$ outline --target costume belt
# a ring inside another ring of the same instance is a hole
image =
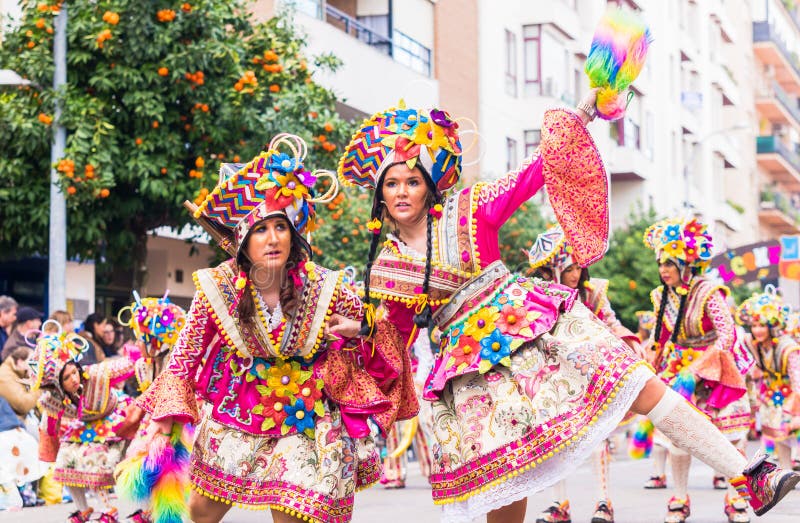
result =
[[[449,323],[468,301],[474,299],[487,290],[487,289],[496,287],[496,283],[512,274],[500,259],[489,265],[478,275],[464,282],[452,295],[447,303],[439,307],[433,316],[433,320],[440,328]]]

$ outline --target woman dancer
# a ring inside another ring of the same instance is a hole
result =
[[[578,263],[585,267],[600,258],[608,245],[608,180],[599,156],[585,125],[594,113],[595,91],[574,112],[549,110],[543,119],[540,152],[523,163],[522,167],[491,183],[481,183],[445,197],[443,193],[459,180],[462,153],[457,123],[441,110],[423,111],[400,106],[376,114],[363,123],[340,159],[339,173],[343,180],[375,190],[370,228],[376,233],[370,246],[364,286],[368,311],[374,298],[383,300],[388,320],[376,325],[366,320],[362,331],[388,332],[397,325],[401,343],[413,344],[417,327],[438,327],[442,333],[439,351],[422,396],[433,403],[435,425],[434,472],[431,477],[434,502],[443,506],[446,521],[467,521],[488,513],[488,521],[523,521],[527,496],[564,478],[617,426],[629,409],[649,416],[654,424],[685,449],[737,478],[739,487],[752,492],[751,503],[760,514],[772,507],[800,478],[759,459],[749,464],[706,418],[662,382],[576,298],[576,291],[557,284],[533,281],[509,272],[500,259],[497,232],[517,207],[544,185]],[[391,233],[376,260],[383,227]],[[769,496],[758,485],[770,484]]]
[[[110,504],[107,491],[114,486],[113,470],[122,458],[131,433],[135,430],[135,421],[126,419],[126,408],[131,400],[114,386],[132,375],[134,362],[126,358],[115,358],[83,367],[80,362],[83,355],[92,349],[90,343],[76,334],[61,331],[59,324],[57,332],[43,336],[38,340],[35,352],[30,362],[34,377],[34,390],[41,388],[43,392],[39,404],[42,414],[39,446],[40,460],[55,463],[54,480],[67,486],[78,510],[69,516],[68,523],[85,523],[93,512],[86,499],[87,488],[96,491],[105,507],[98,521],[109,523],[117,523],[117,509]]]
[[[790,336],[783,333],[790,310],[773,288],[768,288],[766,292],[757,294],[746,300],[738,307],[736,320],[749,331],[745,336],[744,342],[753,355],[756,363],[751,372],[754,381],[756,400],[763,436],[773,441],[779,465],[784,468],[792,468],[792,448],[796,446],[800,419],[800,401],[796,391],[800,390],[800,345]]]
[[[644,357],[638,337],[628,329],[618,320],[608,297],[609,280],[597,278],[590,278],[588,269],[574,262],[572,257],[573,247],[566,241],[562,228],[558,225],[539,235],[528,253],[531,269],[548,268],[555,277],[555,281],[577,291],[579,300],[600,319],[616,336],[624,341],[637,356]],[[610,469],[610,443],[608,439],[592,452],[592,460],[598,487],[597,502],[591,523],[614,523],[614,513],[608,489],[608,484]],[[537,523],[559,523],[571,520],[569,501],[566,492],[566,480],[561,479],[553,488],[554,502],[537,517]],[[620,426],[625,426],[631,417],[627,416]]]
[[[653,338],[656,349],[654,366],[662,380],[680,393],[711,418],[719,430],[735,444],[744,440],[749,426],[750,411],[743,374],[747,372],[752,360],[736,341],[735,325],[726,301],[728,290],[702,277],[711,260],[712,239],[705,226],[696,220],[669,219],[655,223],[645,232],[644,243],[655,252],[662,284],[650,293],[656,316]],[[690,515],[690,504],[687,487],[691,456],[685,452],[671,434],[663,434],[672,442],[669,452],[675,484],[674,494],[668,503],[667,523],[683,522]],[[724,510],[730,522],[749,522],[745,502],[731,485],[725,498]],[[723,469],[712,467],[731,481],[732,476]],[[664,444],[664,440],[657,436],[654,442]]]
[[[200,270],[193,276],[197,290],[186,320],[166,367],[139,402],[165,434],[170,433],[173,422],[199,422],[194,391],[208,403],[208,413],[199,424],[191,456],[191,492],[188,509],[194,523],[219,522],[233,504],[259,509],[271,509],[275,522],[302,520],[339,523],[351,520],[354,492],[379,480],[380,462],[370,435],[369,419],[386,432],[395,420],[412,417],[418,412],[409,363],[402,346],[395,348],[381,343],[391,332],[387,330],[367,346],[358,339],[339,339],[335,334],[344,317],[362,321],[362,303],[349,285],[342,284],[343,273],[330,271],[311,262],[310,246],[303,235],[315,229],[315,204],[334,196],[338,185],[334,182],[328,194],[316,199],[313,188],[318,175],[305,169],[306,144],[294,135],[279,135],[272,140],[267,150],[247,164],[222,164],[220,182],[193,214],[234,257],[214,268]]]

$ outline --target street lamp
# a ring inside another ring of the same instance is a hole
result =
[[[738,124],[726,128],[717,130],[707,134],[691,144],[690,152],[686,162],[685,161],[683,169],[684,195],[683,208],[687,211],[693,207],[690,200],[689,169],[694,160],[697,146],[706,141],[710,138],[717,135],[728,132],[746,129],[750,126],[746,124]]]
[[[4,69],[0,69],[0,85],[11,86],[19,86],[26,85],[30,84],[30,81],[22,78],[19,74],[12,70]]]

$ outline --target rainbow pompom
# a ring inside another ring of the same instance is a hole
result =
[[[649,45],[652,40],[649,29],[640,17],[633,12],[617,8],[610,8],[600,21],[595,32],[585,67],[592,88],[599,87],[596,104],[599,117],[608,120],[617,120],[623,116],[628,104],[628,87],[638,76],[644,65]]]
[[[181,523],[188,515],[186,501],[189,491],[189,461],[193,437],[191,425],[175,424],[170,435],[156,433],[145,447],[119,464],[117,468],[117,490],[120,496],[140,503],[149,501],[152,521],[156,523]]]
[[[767,454],[771,456],[775,454],[775,441],[772,437],[762,435],[762,444],[764,445],[764,449]]]
[[[683,371],[677,375],[675,380],[672,385],[672,388],[681,395],[688,400],[691,400],[695,390],[696,385],[696,381],[691,372]]]
[[[649,457],[653,446],[653,437],[654,427],[651,421],[645,418],[638,423],[635,431],[629,442],[629,456],[633,459],[641,459]]]

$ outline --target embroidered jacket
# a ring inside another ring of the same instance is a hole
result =
[[[427,296],[421,295],[426,258],[395,239],[389,239],[373,265],[370,284],[372,296],[384,301],[388,317],[378,325],[379,333],[387,322],[395,326],[409,346],[415,335],[412,319],[415,310],[427,302],[433,307],[435,324],[442,332],[440,348],[423,392],[424,398],[433,399],[452,377],[476,371],[483,372],[498,364],[510,365],[510,355],[525,343],[552,329],[560,312],[571,309],[576,292],[558,284],[531,280],[513,273],[501,262],[498,241],[498,231],[515,210],[546,184],[552,204],[578,259],[585,264],[595,261],[605,252],[608,237],[607,178],[593,141],[577,116],[561,110],[545,114],[541,152],[525,161],[520,168],[491,183],[479,183],[446,198],[441,217],[434,219],[431,277]]]
[[[777,344],[772,344],[767,348],[758,346],[751,334],[746,334],[744,338],[745,345],[752,354],[762,375],[756,379],[757,400],[759,403],[782,408],[783,411],[794,417],[800,416],[800,402],[797,391],[800,391],[800,346],[791,336],[783,335],[777,338]]]
[[[236,274],[231,260],[216,267],[195,272],[196,293],[181,332],[165,369],[138,403],[157,420],[173,416],[192,423],[198,420],[195,392],[212,406],[210,414],[215,421],[235,429],[257,435],[282,436],[301,432],[313,437],[314,420],[325,413],[325,399],[331,400],[339,405],[347,430],[356,438],[370,433],[366,421],[370,417],[383,429],[388,429],[398,414],[402,419],[415,416],[417,408],[408,357],[401,348],[396,350],[380,339],[375,340],[374,348],[358,339],[348,340],[345,346],[329,346],[323,338],[323,329],[333,313],[358,320],[362,317],[361,301],[351,287],[342,283],[342,274],[316,266],[307,273],[301,272],[302,290],[298,310],[271,332],[262,320],[251,325],[239,321],[235,301],[238,291],[234,284]],[[257,299],[259,315],[264,314]]]
[[[616,316],[608,297],[609,282],[607,279],[595,278],[590,278],[586,286],[587,294],[587,298],[584,304],[618,337],[630,344],[639,344],[639,338],[623,325]]]
[[[104,426],[109,432],[99,435],[102,440],[117,440],[121,438],[116,432],[124,420],[123,406],[114,386],[132,375],[135,362],[127,358],[118,357],[85,367],[83,371],[89,376],[83,383],[83,391],[80,397],[80,404],[76,405],[66,399],[62,392],[55,390],[46,390],[41,396],[38,404],[42,414],[40,425],[40,458],[44,461],[54,461],[57,453],[59,439],[67,440],[79,438],[85,428],[93,423]],[[97,435],[95,430],[93,435],[87,432],[82,440],[86,442],[94,441]],[[66,420],[71,428],[63,431],[61,424]],[[102,423],[113,414],[118,411],[115,417],[107,423]]]
[[[683,319],[680,325],[675,325],[680,304],[680,296],[673,290],[669,290],[663,318],[661,331],[654,340],[657,350],[655,365],[658,374],[669,384],[673,384],[678,375],[687,368],[697,380],[703,380],[714,389],[708,400],[709,406],[720,409],[739,398],[747,391],[741,369],[746,369],[751,359],[738,343],[734,321],[725,300],[730,291],[724,286],[715,284],[701,277],[694,277],[689,286]],[[651,290],[651,301],[657,315],[660,308],[663,286]],[[670,340],[675,329],[680,329],[674,345]]]

